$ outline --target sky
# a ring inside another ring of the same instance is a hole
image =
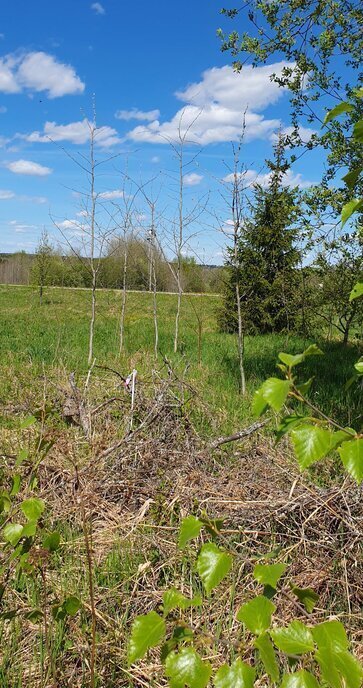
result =
[[[265,160],[271,156],[271,147],[278,131],[289,127],[289,104],[287,94],[270,81],[270,74],[281,70],[285,63],[279,54],[272,64],[253,69],[248,64],[239,75],[232,72],[230,55],[221,52],[217,28],[235,28],[220,15],[221,0],[187,0],[183,2],[106,0],[91,2],[87,0],[2,0],[0,10],[0,252],[36,249],[42,229],[46,228],[54,243],[64,246],[75,241],[82,230],[82,198],[87,189],[87,177],[78,164],[89,151],[89,121],[95,105],[98,128],[96,158],[107,162],[99,166],[96,182],[97,192],[104,203],[121,203],[125,194],[125,173],[157,198],[161,230],[166,238],[176,214],[177,182],[177,161],[169,143],[177,138],[179,122],[190,126],[184,175],[186,208],[203,205],[203,219],[187,228],[190,238],[184,250],[206,264],[222,263],[230,216],[223,194],[232,161],[231,143],[239,138],[243,114],[246,110],[246,128],[242,156],[248,180],[266,183],[268,178]],[[302,157],[288,173],[285,183],[306,187],[319,181],[324,160],[317,153]],[[140,231],[147,231],[149,214],[140,194]],[[307,139],[313,130],[301,123]],[[172,241],[166,239],[168,255],[172,255]]]

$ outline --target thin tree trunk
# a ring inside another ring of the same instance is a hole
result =
[[[127,283],[127,259],[128,257],[127,252],[126,237],[125,239],[124,263],[123,270],[123,283],[122,296],[121,315],[120,320],[119,343],[119,352],[121,355],[123,351],[124,339],[124,326],[126,307],[126,303],[127,293],[126,289]]]
[[[96,272],[93,268],[92,275],[92,296],[91,311],[91,315],[89,335],[89,346],[88,365],[91,366],[93,359],[93,348],[94,332],[96,313],[96,291],[97,277]]]
[[[238,349],[239,357],[240,379],[240,390],[243,396],[246,392],[246,386],[244,364],[244,336],[242,322],[241,301],[239,283],[237,278],[236,287],[237,313],[238,313]]]
[[[179,164],[179,232],[177,254],[177,282],[178,292],[177,309],[175,323],[174,353],[176,353],[178,349],[179,339],[179,325],[181,306],[182,293],[181,278],[182,255],[183,237],[183,190],[184,186],[183,171],[183,146],[180,147]]]
[[[91,366],[93,359],[93,348],[94,332],[96,313],[96,296],[97,274],[97,269],[95,263],[95,214],[96,208],[95,185],[95,171],[94,148],[94,139],[96,126],[95,118],[90,131],[90,177],[91,213],[90,219],[91,223],[90,229],[91,231],[91,257],[90,255],[92,278],[92,295],[91,316],[89,334],[89,344],[88,365]]]

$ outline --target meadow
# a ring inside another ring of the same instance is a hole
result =
[[[159,365],[163,364],[163,357],[167,357],[180,372],[186,371],[187,378],[218,420],[221,431],[226,432],[236,429],[251,418],[251,398],[255,389],[269,376],[278,374],[276,366],[279,351],[298,353],[315,340],[326,355],[311,359],[301,367],[301,376],[308,378],[315,375],[312,398],[324,411],[343,423],[354,427],[359,419],[362,394],[355,388],[345,391],[344,386],[352,374],[353,366],[359,355],[359,345],[342,346],[339,341],[327,341],[292,335],[270,335],[245,337],[245,363],[248,395],[242,399],[238,389],[238,362],[236,338],[232,335],[218,332],[217,313],[221,297],[217,295],[185,295],[182,302],[180,351],[173,355],[173,341],[176,295],[159,293],[157,297],[159,329]],[[90,301],[90,294],[84,289],[48,288],[41,306],[37,288],[0,286],[0,398],[8,401],[14,397],[13,378],[21,379],[21,396],[34,387],[43,370],[50,372],[60,369],[83,375],[87,372],[87,355]],[[121,301],[121,293],[113,290],[99,290],[98,295],[94,350],[97,364],[115,367],[126,376],[135,366],[141,376],[149,373],[156,363],[153,354],[153,329],[152,296],[145,292],[128,292],[125,326],[125,344],[122,356],[118,355],[118,337]],[[198,318],[202,325],[201,350],[198,350]]]
[[[147,293],[128,292],[124,353],[118,355],[118,335],[121,294],[112,290],[99,290],[94,347],[96,360],[87,394],[93,413],[93,438],[86,438],[79,424],[66,423],[61,411],[72,370],[81,389],[87,376],[87,354],[90,296],[88,290],[47,288],[41,306],[37,288],[0,286],[0,435],[2,499],[11,498],[10,518],[19,519],[19,500],[36,493],[46,504],[24,568],[19,567],[6,543],[0,568],[0,650],[0,688],[94,688],[165,687],[159,654],[154,650],[144,662],[129,666],[126,657],[131,625],[136,615],[160,608],[162,591],[175,584],[189,595],[203,592],[193,562],[195,547],[186,554],[175,547],[181,517],[193,513],[224,517],[227,524],[223,540],[243,552],[243,565],[227,578],[219,595],[212,595],[208,613],[193,609],[183,617],[202,632],[205,650],[216,666],[229,659],[229,649],[241,640],[234,610],[256,590],[251,563],[262,556],[286,562],[296,584],[313,587],[320,599],[315,619],[324,620],[324,607],[346,623],[359,656],[363,651],[359,620],[361,555],[354,528],[361,514],[355,486],[342,492],[330,459],[324,469],[301,476],[286,441],[276,448],[270,428],[230,449],[212,453],[208,447],[209,438],[239,429],[252,422],[251,399],[254,391],[268,376],[278,374],[276,363],[278,351],[299,352],[313,340],[284,335],[246,337],[245,353],[248,394],[244,399],[239,393],[236,337],[218,332],[216,317],[221,297],[213,295],[185,295],[182,308],[180,352],[172,354],[176,295],[158,294],[160,353],[156,361],[153,352],[152,296]],[[325,353],[301,365],[303,379],[316,375],[311,399],[342,423],[358,426],[362,391],[356,386],[344,389],[358,355],[357,347],[318,341]],[[101,451],[123,433],[129,420],[129,398],[112,369],[126,376],[135,366],[140,380],[137,422],[148,416],[150,388],[160,389],[172,368],[174,379],[162,410],[132,443],[106,457]],[[288,621],[297,613],[292,603],[282,597],[279,601],[279,620]],[[44,550],[46,539],[56,532],[60,540],[56,549]],[[186,390],[192,403],[178,403]],[[198,348],[198,322],[202,324],[202,342]],[[36,418],[29,425],[26,419],[36,412]]]

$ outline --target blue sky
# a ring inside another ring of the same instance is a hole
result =
[[[100,128],[97,158],[118,155],[105,166],[97,180],[97,190],[104,200],[121,200],[122,173],[126,171],[139,182],[158,176],[152,187],[158,199],[165,237],[176,213],[176,187],[173,180],[177,170],[176,161],[166,140],[174,140],[182,112],[185,124],[196,119],[191,131],[192,144],[187,152],[190,160],[201,147],[199,158],[185,170],[186,208],[190,207],[200,198],[209,200],[196,236],[194,224],[188,230],[192,236],[184,251],[193,253],[208,263],[221,263],[226,236],[217,229],[216,217],[228,229],[229,209],[223,206],[218,179],[227,177],[231,156],[231,141],[238,137],[243,111],[247,108],[245,142],[242,157],[250,181],[258,172],[262,183],[266,178],[265,159],[270,156],[275,132],[289,125],[287,95],[270,81],[269,74],[282,68],[282,57],[276,56],[274,67],[246,68],[240,76],[231,72],[229,55],[221,53],[216,31],[219,26],[230,27],[219,13],[221,0],[186,0],[182,3],[110,0],[95,3],[84,0],[65,0],[61,2],[14,0],[0,3],[0,251],[26,250],[34,251],[43,227],[47,228],[55,242],[72,241],[72,221],[81,215],[80,199],[75,192],[86,188],[86,180],[81,171],[63,151],[63,146],[72,156],[87,153],[87,117],[91,117],[93,93],[96,99],[97,123]],[[318,181],[323,161],[317,153],[300,159],[285,181],[304,186]],[[140,225],[147,229],[149,216],[140,198]],[[51,216],[63,229],[63,237],[52,223]]]

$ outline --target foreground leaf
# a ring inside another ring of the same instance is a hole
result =
[[[190,515],[182,520],[179,537],[178,545],[180,549],[184,549],[187,543],[191,540],[196,538],[199,534],[203,524],[194,516]]]
[[[303,362],[305,358],[305,357],[304,353],[300,354],[292,355],[287,353],[281,352],[278,355],[279,359],[287,366],[291,368]]]
[[[296,586],[291,586],[292,592],[299,600],[304,606],[306,610],[310,613],[312,612],[318,599],[319,599],[319,595],[311,588],[300,588]]]
[[[130,664],[141,658],[145,655],[149,648],[157,646],[165,635],[166,630],[165,621],[154,611],[152,611],[147,614],[136,617],[132,625],[130,641],[129,640],[128,660]]]
[[[206,688],[211,675],[212,669],[210,664],[203,661],[193,648],[189,647],[181,649],[180,653],[171,653],[167,656],[165,664],[165,671],[167,676],[170,680],[170,688],[185,688],[186,685],[189,688]]]
[[[332,445],[332,438],[333,434],[328,430],[311,425],[302,425],[292,430],[291,435],[293,445],[300,469],[305,469],[328,454]]]
[[[3,535],[6,541],[10,543],[14,547],[16,546],[20,539],[22,535],[23,531],[23,527],[21,524],[13,523],[9,523],[4,527],[3,531]]]
[[[43,540],[43,547],[51,552],[52,552],[56,551],[59,547],[60,543],[60,534],[56,531],[54,531],[54,532],[47,534]]]
[[[358,282],[351,291],[349,299],[351,301],[355,300],[355,299],[363,296],[363,282]]]
[[[334,651],[344,651],[348,649],[349,643],[345,629],[342,623],[336,620],[328,621],[316,625],[312,630],[313,637],[319,649],[324,648],[328,648]]]
[[[269,675],[273,682],[278,682],[280,673],[279,670],[279,666],[276,657],[275,651],[272,643],[267,633],[263,633],[254,641],[254,645],[258,650],[260,658],[263,664],[267,674]]]
[[[213,543],[206,543],[201,549],[197,561],[197,570],[199,575],[208,594],[220,583],[230,570],[232,565],[232,557],[220,549]]]
[[[314,640],[311,631],[302,622],[295,620],[288,625],[288,627],[282,628],[277,628],[270,631],[270,634],[275,644],[280,650],[289,655],[300,655],[314,650]]]
[[[344,226],[353,213],[359,211],[363,205],[363,199],[353,199],[344,205],[341,214],[341,219],[342,227]]]
[[[346,101],[343,101],[337,105],[329,111],[327,113],[324,119],[324,124],[328,123],[340,115],[347,112],[352,111],[354,110],[354,106],[350,103]]]
[[[40,517],[45,509],[45,505],[43,500],[38,498],[29,498],[31,499],[24,500],[20,506],[21,509],[27,520],[32,521],[37,521]]]
[[[185,610],[193,606],[200,606],[202,602],[201,596],[196,596],[191,599],[186,597],[179,591],[174,587],[170,588],[172,589],[166,591],[163,596],[163,611],[165,616],[172,610],[177,608]]]
[[[253,416],[258,417],[262,415],[268,409],[268,405],[260,388],[254,392],[252,403],[252,412]]]
[[[290,381],[277,378],[268,378],[263,384],[260,389],[261,394],[266,403],[270,406],[277,412],[279,412],[284,404],[288,395],[291,385]]]
[[[326,647],[320,649],[316,652],[315,657],[319,665],[321,672],[321,676],[324,681],[333,688],[361,688],[363,676],[362,666],[354,656],[346,650],[344,651],[335,652],[331,649]]]
[[[217,672],[214,679],[215,688],[253,688],[255,677],[255,671],[252,667],[245,663],[239,658],[233,662],[231,666],[227,665],[223,665]]]
[[[77,597],[73,596],[70,596],[64,600],[63,606],[67,614],[74,617],[81,607],[81,602]]]
[[[319,685],[316,679],[309,671],[302,670],[289,675],[284,675],[281,685],[281,688],[319,688]]]
[[[286,564],[280,563],[267,565],[257,564],[254,568],[253,574],[256,580],[260,583],[264,585],[268,585],[275,589],[278,581],[286,570],[287,567]]]
[[[248,602],[241,607],[237,614],[237,619],[245,624],[245,625],[250,631],[256,635],[259,635],[268,629],[271,623],[271,619],[272,615],[276,609],[275,605],[266,597],[262,595],[254,597],[250,602]]]
[[[355,481],[359,484],[363,481],[363,439],[352,439],[354,440],[345,442],[338,450],[343,464],[348,473],[353,477]]]

